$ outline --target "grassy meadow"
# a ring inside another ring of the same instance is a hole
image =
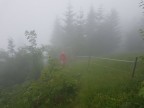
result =
[[[134,78],[132,78],[133,63],[122,62],[116,61],[104,60],[92,58],[91,59],[87,58],[77,58],[66,65],[62,67],[57,63],[53,63],[45,68],[42,73],[40,79],[37,81],[32,82],[28,84],[24,84],[21,86],[14,87],[12,90],[5,92],[1,91],[1,102],[0,106],[3,108],[144,108],[144,100],[143,95],[139,95],[140,89],[143,88],[141,82],[143,82],[144,76],[143,70],[144,70],[143,64],[140,62],[138,62],[136,69]],[[127,57],[127,60],[134,60],[134,57]]]

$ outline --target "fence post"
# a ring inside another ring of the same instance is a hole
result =
[[[88,61],[88,66],[87,70],[89,71],[90,64],[91,60],[91,56],[89,56]]]
[[[136,68],[138,57],[136,57],[135,60],[133,68],[132,77],[133,78],[134,77]]]

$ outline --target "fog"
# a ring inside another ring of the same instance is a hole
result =
[[[70,0],[41,0],[0,0],[0,48],[7,48],[7,42],[8,38],[12,37],[15,42],[16,47],[17,46],[23,46],[23,44],[26,44],[26,39],[24,35],[25,30],[32,30],[34,29],[38,35],[38,39],[37,40],[39,45],[42,44],[49,44],[52,33],[54,22],[57,16],[58,17],[63,18],[63,16],[69,3],[73,6],[74,11],[77,11],[82,10],[86,13],[88,12],[91,5],[97,10],[99,7],[103,7],[104,12],[106,13],[110,11],[111,9],[115,9],[118,11],[120,22],[120,26],[124,33],[125,29],[129,28],[129,24],[136,21],[140,20],[142,15],[142,11],[140,7],[139,6],[139,0],[131,1],[133,0]]]
[[[47,108],[45,107],[54,108],[130,108],[144,108],[144,49],[144,0],[0,0],[0,108]]]

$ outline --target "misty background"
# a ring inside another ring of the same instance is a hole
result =
[[[88,12],[90,7],[93,6],[96,11],[100,7],[104,8],[103,9],[106,14],[112,10],[110,9],[114,9],[118,12],[119,22],[119,28],[121,32],[121,37],[126,37],[130,29],[139,23],[142,18],[143,17],[141,8],[139,8],[139,0],[132,1],[130,0],[98,0],[68,0],[63,0],[59,1],[55,0],[15,0],[11,1],[7,0],[0,0],[0,48],[6,49],[7,47],[7,40],[11,37],[14,41],[16,46],[22,46],[26,43],[26,39],[24,35],[25,30],[32,30],[34,29],[38,35],[37,38],[37,42],[39,45],[44,44],[50,44],[50,41],[52,34],[55,18],[57,17],[63,20],[65,12],[68,6],[68,4],[71,4],[74,11],[75,12],[79,12],[77,11],[83,10],[86,16]],[[139,29],[138,27],[135,28]]]
[[[108,0],[95,1],[83,0],[75,1],[63,0],[59,1],[53,0],[15,0],[11,1],[5,0],[0,0],[0,86],[10,86],[28,81],[39,79],[41,75],[41,73],[45,66],[49,65],[52,59],[56,59],[57,63],[58,63],[60,53],[64,51],[68,57],[68,62],[75,60],[77,56],[104,56],[117,54],[124,53],[139,53],[144,51],[144,42],[142,36],[143,33],[140,33],[140,29],[144,29],[143,21],[144,21],[142,8],[140,6],[140,1],[120,0],[121,1],[112,0],[106,1]]]
[[[88,108],[100,107],[118,108],[116,107],[125,108],[144,108],[144,79],[144,70],[143,66],[144,60],[144,1],[142,0],[64,0],[0,0],[0,108],[11,108],[12,106],[16,108],[43,108],[48,105],[51,108]]]

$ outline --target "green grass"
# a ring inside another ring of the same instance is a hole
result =
[[[84,58],[82,59],[78,59],[68,64],[63,68],[57,69],[57,70],[47,74],[48,76],[44,76],[46,79],[50,77],[53,79],[49,80],[45,80],[43,83],[40,79],[40,81],[37,81],[31,84],[27,87],[18,92],[16,92],[13,94],[8,96],[15,96],[9,98],[14,101],[11,101],[11,102],[7,108],[11,108],[12,104],[16,108],[17,108],[21,105],[21,108],[31,108],[31,107],[37,98],[39,96],[40,96],[39,100],[36,101],[41,104],[37,107],[40,108],[45,108],[48,106],[51,108],[143,108],[144,106],[144,102],[143,104],[144,99],[138,95],[141,87],[140,85],[144,78],[144,74],[143,72],[144,68],[142,63],[138,63],[135,74],[135,77],[133,78],[130,76],[132,75],[133,63],[129,63],[112,61],[96,59],[92,58],[90,62],[89,63],[88,58]],[[63,94],[63,101],[58,101],[61,103],[58,105],[54,105],[56,104],[55,102],[51,102],[55,97],[62,96]],[[127,56],[128,60],[132,60],[136,57],[128,57]],[[43,72],[48,72],[49,68],[45,68]],[[33,101],[27,101],[29,97]],[[18,98],[21,97],[20,101]],[[27,102],[25,104],[24,101],[26,101]],[[68,88],[72,88],[71,90]],[[24,94],[29,93],[26,95]]]
[[[128,105],[133,99],[132,98],[133,94],[137,92],[138,86],[137,80],[140,80],[140,75],[142,78],[143,74],[141,73],[143,68],[141,63],[138,64],[136,70],[135,76],[133,79],[131,76],[133,67],[133,63],[129,63],[113,61],[103,60],[96,59],[92,59],[90,63],[88,63],[88,60],[84,59],[86,60],[78,60],[77,63],[74,63],[71,68],[70,71],[81,76],[80,79],[80,89],[78,97],[78,103],[80,108],[107,108],[126,107],[130,107],[132,106]]]

